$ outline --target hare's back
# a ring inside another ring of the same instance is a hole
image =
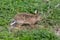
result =
[[[26,13],[19,13],[21,14],[16,14],[14,18],[16,20],[18,21],[16,22],[23,23],[28,23],[32,22],[36,20],[36,15],[32,14],[28,13],[30,14]]]
[[[19,20],[28,20],[29,18],[29,20],[33,18],[36,18],[36,15],[25,13],[21,13],[16,15],[15,15],[14,19]]]

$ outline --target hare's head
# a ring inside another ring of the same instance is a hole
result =
[[[36,8],[34,13],[37,17],[37,20],[40,21],[41,19],[41,17],[37,9]]]

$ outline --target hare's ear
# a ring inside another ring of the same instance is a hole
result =
[[[36,9],[34,13],[37,14],[38,14],[38,10]]]

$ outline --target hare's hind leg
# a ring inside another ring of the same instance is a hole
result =
[[[17,29],[22,30],[26,30],[26,27],[22,25],[24,24],[21,23],[17,25]]]
[[[33,28],[36,26],[34,24],[30,24],[30,27]]]
[[[22,26],[21,25],[23,24],[17,24],[15,28],[16,29],[20,30]]]
[[[10,35],[11,34],[13,33],[13,27],[8,27],[8,31]]]

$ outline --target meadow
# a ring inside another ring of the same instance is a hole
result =
[[[55,34],[54,32],[49,29],[52,28],[56,26],[60,26],[60,0],[48,0],[50,1],[42,0],[0,0],[0,40],[60,40],[60,37],[56,35]],[[43,29],[39,29],[27,30],[22,30],[18,31],[17,29],[17,31],[12,33],[13,34],[10,34],[8,28],[8,24],[9,24],[11,19],[19,12],[25,12],[32,13],[33,15],[34,11],[35,8],[39,10],[40,14],[41,18],[42,16],[42,20],[39,24],[39,25],[43,25],[45,27]]]

